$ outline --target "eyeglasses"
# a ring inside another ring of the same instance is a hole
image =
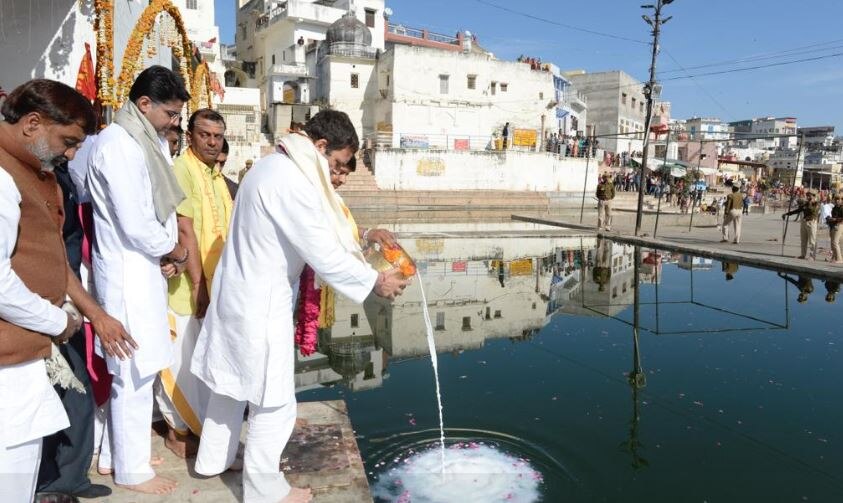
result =
[[[169,109],[164,108],[163,104],[162,103],[154,102],[158,107],[162,108],[166,112],[168,116],[171,121],[181,116],[181,110],[177,111],[167,110]]]

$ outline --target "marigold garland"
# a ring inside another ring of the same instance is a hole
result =
[[[96,67],[95,71],[98,90],[98,97],[103,106],[115,106],[114,98],[113,39],[113,23],[114,5],[112,0],[95,0],[94,4],[96,15],[94,28],[96,35]]]
[[[194,73],[191,92],[191,99],[190,108],[193,111],[203,108],[210,108],[212,104],[211,86],[210,73],[207,62],[203,61],[196,69]]]
[[[153,0],[144,11],[135,26],[130,36],[125,50],[120,75],[117,82],[115,105],[120,105],[126,100],[129,91],[136,77],[143,69],[144,58],[142,52],[145,40],[155,27],[158,16],[165,13],[173,20],[180,40],[167,40],[167,45],[171,47],[173,55],[179,62],[179,72],[183,78],[186,85],[191,86],[193,82],[192,69],[188,59],[192,53],[192,46],[183,22],[179,9],[168,0]],[[106,2],[110,0],[96,0]]]

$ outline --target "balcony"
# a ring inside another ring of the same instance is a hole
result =
[[[338,56],[359,58],[368,59],[375,59],[378,54],[378,50],[375,48],[352,43],[342,42],[336,42],[329,45],[326,50],[324,55]]]
[[[305,77],[310,77],[306,64],[277,64],[271,66],[269,69],[269,73],[273,75]]]
[[[327,26],[331,24],[341,17],[345,12],[345,10],[317,4],[300,0],[288,0],[280,2],[274,7],[257,18],[256,23],[256,31],[260,31],[280,20],[291,18],[299,22],[307,22]]]

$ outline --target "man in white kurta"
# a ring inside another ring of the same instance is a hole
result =
[[[167,316],[167,283],[161,271],[162,257],[188,257],[177,241],[175,206],[163,222],[158,213],[151,164],[157,161],[159,150],[164,159],[170,160],[167,143],[156,135],[152,146],[132,135],[127,128],[119,124],[121,109],[115,122],[100,133],[88,160],[88,186],[94,208],[96,242],[93,252],[93,272],[97,298],[106,311],[121,322],[138,346],[131,358],[123,359],[106,354],[103,347],[97,351],[104,356],[113,378],[110,405],[109,431],[110,449],[100,453],[99,468],[106,471],[113,468],[115,483],[137,491],[165,494],[176,488],[174,481],[156,476],[150,464],[151,452],[149,433],[153,403],[153,384],[159,371],[171,365],[174,357]],[[124,106],[134,106],[133,117],[147,130],[154,129],[159,134],[178,118],[184,100],[177,97],[183,89],[174,91],[171,98],[151,98],[145,94]],[[152,67],[141,74],[130,92],[131,99],[139,82],[153,72],[168,85],[173,85],[171,71],[158,67]]]
[[[0,452],[0,502],[29,502],[34,494],[41,455],[42,438],[69,426],[69,420],[60,399],[48,379],[44,359],[39,359],[14,365],[0,366]],[[21,196],[12,179],[4,170],[0,168],[0,292],[0,318],[32,331],[54,335],[62,335],[68,323],[68,316],[64,311],[27,289],[11,268],[10,258],[15,247],[18,230]]]
[[[385,273],[378,273],[341,245],[320,197],[320,191],[286,155],[278,153],[263,158],[253,168],[238,189],[229,235],[212,286],[211,301],[193,357],[191,370],[212,389],[197,457],[196,472],[205,475],[219,474],[229,468],[235,460],[244,410],[249,403],[249,426],[243,467],[244,502],[249,503],[277,502],[294,493],[279,469],[280,457],[295,423],[293,307],[296,303],[299,278],[305,265],[309,265],[323,281],[353,301],[360,303],[374,290],[381,295],[399,295],[406,281],[388,291],[381,286],[390,281]],[[328,170],[324,164],[324,177],[327,184]],[[308,501],[306,495],[295,501]]]

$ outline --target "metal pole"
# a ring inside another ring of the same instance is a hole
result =
[[[661,16],[661,10],[665,0],[657,0],[657,4],[655,7],[655,18],[653,22],[653,44],[651,58],[649,81],[646,87],[646,97],[647,103],[642,157],[642,161],[639,172],[638,202],[636,216],[635,235],[638,236],[642,225],[644,193],[644,178],[648,157],[649,135],[651,125],[653,108],[653,92],[656,82],[656,63],[659,50],[659,43],[660,27],[662,23]]]
[[[581,207],[581,211],[579,223],[583,222],[584,207],[586,195],[587,187],[587,179],[589,170],[590,152],[591,149],[589,148],[586,154],[586,167],[585,171],[583,189]],[[599,172],[598,174],[598,184],[599,182]]]
[[[790,198],[787,211],[791,211],[793,202],[795,198],[795,191],[797,175],[799,170],[799,164],[801,157],[802,150],[804,142],[804,132],[803,135],[799,137],[799,144],[796,163],[796,168],[794,172]],[[787,233],[789,221],[789,217],[786,217],[782,240],[782,249],[781,254],[783,257]]]
[[[660,213],[660,208],[663,195],[663,188],[659,193],[659,197],[658,201],[657,210],[654,229],[653,234],[653,238],[657,238],[657,233],[659,221]],[[666,144],[664,160],[665,165],[667,165],[668,154],[670,141],[670,129],[668,128]]]
[[[697,185],[699,181],[700,173],[700,167],[703,154],[702,152],[703,146],[702,140],[700,140],[700,151],[698,157],[698,164],[696,172],[696,176],[694,189],[694,193],[692,197],[692,202],[690,212],[689,232],[692,230],[694,211],[696,200]]]

